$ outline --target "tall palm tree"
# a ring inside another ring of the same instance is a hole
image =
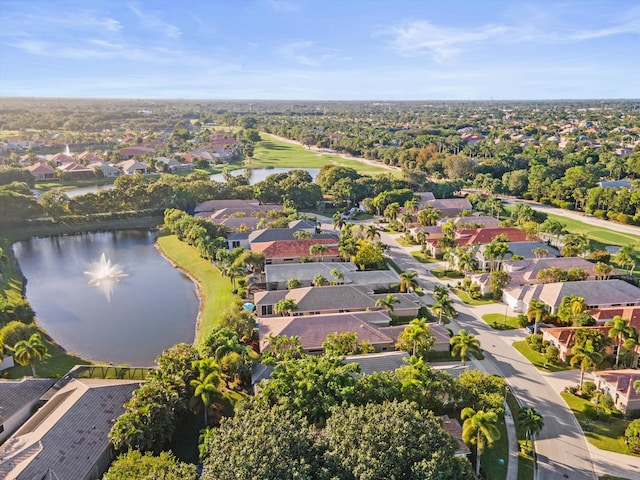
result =
[[[452,346],[452,356],[454,357],[459,356],[464,366],[470,352],[476,355],[480,355],[480,341],[473,334],[469,334],[462,328],[457,335],[451,338],[450,343]]]
[[[309,247],[309,250],[310,254],[317,257],[319,254],[320,258],[321,263],[324,259],[324,253],[326,253],[328,249],[327,245],[323,244],[314,244]]]
[[[339,230],[342,230],[346,223],[344,218],[340,212],[336,212],[332,217],[333,221],[333,227]]]
[[[394,304],[400,301],[392,294],[388,294],[385,298],[381,298],[376,301],[375,306],[378,307],[385,308],[391,314],[394,310]]]
[[[444,296],[434,296],[435,304],[431,308],[434,313],[438,316],[438,324],[447,323],[457,314],[455,308],[451,299],[448,295]]]
[[[494,212],[496,218],[499,218],[500,213],[504,210],[503,202],[499,198],[492,196],[486,200],[484,205],[484,209],[490,213],[490,216],[494,216]]]
[[[416,236],[416,239],[420,244],[423,250],[426,243],[426,240],[429,235],[429,233],[428,233],[421,229],[422,230],[418,230],[415,236]]]
[[[431,207],[427,207],[424,209],[419,211],[417,216],[419,223],[423,226],[434,226],[441,217],[441,215],[439,211]]]
[[[415,318],[408,324],[398,338],[398,344],[405,347],[410,346],[413,357],[415,356],[420,352],[424,355],[426,355],[434,343],[434,338],[426,321],[426,319],[422,318],[421,319]]]
[[[380,238],[380,233],[377,227],[373,224],[368,224],[364,231],[365,240],[366,239],[371,241],[375,241],[375,240]]]
[[[461,417],[464,420],[462,434],[462,438],[465,443],[476,446],[476,478],[480,476],[480,464],[481,456],[487,446],[491,448],[495,442],[500,439],[500,432],[497,426],[498,418],[497,414],[492,411],[484,411],[482,410],[476,411],[472,408],[468,407],[462,410]]]
[[[396,219],[400,211],[400,206],[397,202],[393,202],[386,206],[385,210],[384,211],[384,215],[388,218],[392,220]]]
[[[198,371],[198,377],[190,381],[190,385],[194,388],[194,399],[198,399],[202,404],[204,412],[204,420],[205,426],[208,426],[208,413],[215,399],[220,397],[220,390],[224,383],[222,377],[222,372],[215,360],[211,358],[195,361],[194,366]]]
[[[579,365],[581,369],[580,384],[580,389],[582,389],[585,370],[597,367],[597,365],[601,363],[604,357],[604,353],[595,349],[591,340],[587,340],[584,345],[575,345],[572,349],[573,356],[570,361],[571,366]]]
[[[627,245],[620,248],[613,258],[614,262],[619,265],[623,268],[627,265],[629,265],[629,269],[632,274],[635,267],[635,257],[633,245]]]
[[[617,347],[616,358],[616,367],[618,367],[621,348],[633,348],[636,342],[637,334],[635,328],[629,325],[629,320],[621,318],[620,316],[616,316],[611,320],[606,322],[605,326],[611,327],[608,334],[609,338],[615,338]]]
[[[47,352],[47,348],[39,333],[33,333],[28,339],[19,341],[14,345],[13,350],[14,350],[13,357],[16,362],[22,366],[31,365],[33,378],[36,376],[36,367],[37,363],[45,359],[49,356]]]
[[[399,288],[400,292],[404,293],[408,291],[415,290],[419,285],[417,279],[417,273],[412,271],[406,271],[408,272],[403,272],[399,274],[400,279]]]
[[[537,300],[531,300],[528,309],[527,314],[528,320],[534,322],[534,334],[538,334],[538,324],[545,318],[548,313],[548,309],[547,305]]]
[[[407,229],[407,224],[411,223],[413,219],[413,217],[410,213],[406,212],[407,213],[402,214],[400,220],[405,230]]]
[[[516,420],[521,429],[525,431],[525,447],[528,447],[528,442],[530,438],[533,443],[533,438],[541,431],[544,426],[544,422],[542,416],[533,408],[527,407],[519,410],[516,416]]]
[[[337,282],[344,280],[345,276],[344,272],[341,270],[337,268],[333,268],[330,272],[332,276],[335,280]]]
[[[542,258],[546,257],[549,253],[549,250],[545,248],[539,247],[534,249],[533,250],[533,251],[535,258]]]
[[[417,211],[419,204],[418,199],[414,197],[404,202],[404,207],[407,212],[412,215]]]

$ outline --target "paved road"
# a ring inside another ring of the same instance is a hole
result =
[[[532,209],[544,212],[562,216],[580,221],[586,224],[596,226],[607,228],[616,232],[627,233],[640,236],[640,227],[637,226],[621,224],[593,217],[589,217],[583,214],[574,211],[562,209],[548,205],[542,204],[536,202],[506,197],[500,197],[505,204],[512,205],[518,203],[525,203],[531,206]]]

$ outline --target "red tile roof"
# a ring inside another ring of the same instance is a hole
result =
[[[295,258],[311,256],[310,251],[311,246],[318,244],[328,245],[327,251],[323,253],[323,256],[335,256],[340,254],[336,239],[304,239],[300,240],[285,240],[268,242],[254,243],[250,246],[253,252],[263,252],[266,258]]]
[[[616,316],[620,316],[621,318],[629,320],[629,325],[640,331],[640,306],[631,306],[629,307],[617,307],[597,309],[592,309],[587,311],[597,322],[602,323],[612,319]]]
[[[507,242],[519,242],[531,240],[527,233],[515,227],[503,227],[499,228],[491,228],[467,229],[456,231],[456,245],[483,244],[488,244],[495,238],[501,235],[505,236]]]

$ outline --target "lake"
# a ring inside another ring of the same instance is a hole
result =
[[[27,279],[27,298],[35,311],[38,322],[56,342],[68,351],[93,361],[120,363],[141,366],[150,366],[162,351],[177,343],[193,343],[199,304],[194,283],[165,259],[154,246],[155,234],[147,230],[125,230],[31,239],[13,244],[13,248],[23,273]],[[126,275],[116,279],[90,283],[92,277],[84,272],[93,270],[103,253],[106,259],[119,266]]]

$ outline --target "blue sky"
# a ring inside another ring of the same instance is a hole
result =
[[[595,98],[640,98],[640,3],[636,0],[603,1],[573,0],[564,1],[416,0],[203,0],[177,1],[139,0],[0,0],[0,96],[23,96],[151,98],[381,100],[449,100]]]

